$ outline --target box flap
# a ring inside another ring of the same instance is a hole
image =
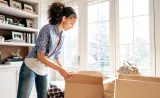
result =
[[[73,74],[72,72],[71,76],[72,74],[72,78],[68,80],[66,78],[65,81],[67,83],[75,83],[88,84],[92,84],[103,85],[103,77],[97,76],[93,76],[78,74]]]
[[[75,74],[79,74],[92,76],[98,76],[102,77],[104,75],[99,71],[82,71],[84,70],[80,71],[72,72]]]
[[[133,80],[146,81],[156,82],[160,82],[160,78],[156,77],[143,76],[135,75],[129,75],[119,74],[118,77],[118,79],[124,79]]]
[[[116,75],[115,77],[113,77],[103,80],[103,84],[105,84],[113,82],[117,79]]]

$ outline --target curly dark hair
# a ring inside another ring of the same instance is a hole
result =
[[[56,2],[52,3],[49,7],[48,11],[48,15],[49,23],[53,25],[60,24],[62,20],[62,17],[65,16],[68,18],[70,17],[74,17],[77,18],[77,14],[76,13],[72,7],[65,7],[65,5],[63,3],[59,2]]]

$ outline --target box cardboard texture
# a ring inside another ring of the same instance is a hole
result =
[[[103,94],[103,98],[114,98],[114,83],[109,82],[104,84],[103,85],[104,89]]]
[[[103,94],[103,77],[101,76],[94,76],[94,74],[90,75],[78,73],[72,73],[72,78],[69,80],[65,80],[65,91],[64,98],[102,98]]]
[[[107,78],[103,80],[103,87],[104,89],[103,94],[103,98],[114,98],[114,94],[115,80],[118,78],[116,77],[110,77],[112,78]]]
[[[119,74],[118,77],[118,79],[124,79],[133,80],[146,81],[155,82],[159,82],[160,84],[160,78],[156,77],[143,76],[135,75],[127,75]]]
[[[115,83],[115,98],[160,98],[160,92],[159,94],[160,88],[160,78],[155,77],[139,76],[123,75],[119,75],[118,78]]]
[[[115,96],[115,98],[160,98],[160,83],[154,82],[143,81],[131,80],[116,80]]]

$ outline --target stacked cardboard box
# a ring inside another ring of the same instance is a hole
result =
[[[115,82],[115,98],[160,98],[160,78],[155,77],[139,76],[123,75],[119,75],[117,80]]]
[[[84,72],[86,71],[80,71],[78,72],[72,73],[72,78],[69,80],[65,80],[65,91],[64,96],[65,94],[64,98],[102,98],[103,94],[103,77],[101,73],[100,72],[88,71]]]

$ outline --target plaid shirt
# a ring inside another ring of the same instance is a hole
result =
[[[63,90],[58,87],[55,85],[50,83],[50,88],[48,90],[48,94],[47,92],[48,96],[47,98],[64,98],[64,94]]]
[[[37,51],[39,51],[44,52],[46,57],[50,59],[55,58],[59,58],[60,51],[62,47],[64,39],[64,35],[62,30],[62,33],[59,32],[59,30],[58,25],[52,25],[48,24],[44,26],[43,26],[40,31],[39,34],[39,35],[36,41],[36,45],[34,46],[32,50],[27,56],[27,58],[36,58],[37,56]],[[56,46],[56,40],[59,36],[59,34],[61,34],[60,36],[60,41],[57,47]]]

